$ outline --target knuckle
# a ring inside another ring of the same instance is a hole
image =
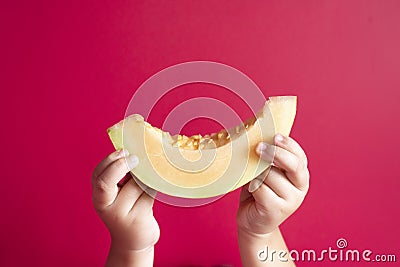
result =
[[[102,193],[108,192],[110,189],[110,188],[106,182],[101,178],[103,177],[99,177],[96,181],[94,185],[95,189],[96,187],[97,192],[101,194]]]
[[[306,195],[306,192],[302,191],[300,191],[298,195],[297,193],[297,203],[298,203],[300,204],[304,199]]]
[[[304,155],[303,161],[306,168],[308,165],[308,159],[306,155]]]
[[[307,193],[309,189],[310,185],[309,179],[310,181],[310,175],[308,169],[307,170],[304,184],[304,193]]]
[[[263,205],[258,203],[256,210],[257,214],[257,217],[279,217],[287,212],[287,208],[285,204],[284,203],[276,202],[273,204],[267,205]]]
[[[304,173],[299,181],[299,189],[304,195],[308,192],[309,188],[309,177],[310,177],[308,169],[305,169]]]
[[[288,148],[290,148],[294,150],[298,150],[297,149],[298,144],[297,143],[293,138],[289,137],[285,137],[283,141],[283,144]]]
[[[276,205],[272,211],[271,213],[271,217],[274,218],[279,219],[285,217],[288,212],[288,208],[289,208],[287,204],[286,205],[282,204],[280,205]]]
[[[113,222],[114,220],[117,224],[121,225],[125,223],[126,219],[126,214],[125,214],[120,210],[115,209],[113,212]]]
[[[101,214],[104,210],[103,206],[99,204],[99,202],[97,197],[94,193],[92,196],[92,203],[96,212],[99,214]]]
[[[95,183],[101,173],[99,173],[98,166],[96,166],[93,171],[92,173],[92,177],[91,177],[92,179],[91,180],[93,185]]]
[[[262,205],[257,205],[257,208],[255,210],[256,214],[252,216],[255,217],[261,217],[261,218],[266,216],[270,214],[271,214],[271,210],[266,207]]]
[[[303,158],[302,156],[301,158],[297,157],[296,158],[296,167],[295,171],[299,173],[304,172],[306,172],[308,170],[307,165],[307,158],[305,157]]]
[[[281,160],[283,156],[283,150],[280,148],[276,146],[275,145],[274,152],[274,158],[278,160]]]
[[[275,147],[275,149],[273,153],[272,163],[273,161],[273,163],[277,163],[279,165],[285,163],[285,160],[283,152],[281,148]]]
[[[112,162],[114,160],[118,157],[119,153],[119,151],[117,150],[111,153],[107,156],[107,160]]]
[[[302,171],[303,167],[303,163],[301,159],[295,156],[293,156],[293,160],[292,171],[295,173],[300,173]]]
[[[114,161],[112,165],[111,166],[118,171],[128,172],[127,171],[126,169],[127,169],[126,165],[125,158],[119,158],[118,160]]]
[[[99,199],[98,195],[94,194],[92,196],[92,203],[95,210],[99,215],[102,215],[105,211],[107,206],[103,205]]]
[[[97,179],[98,175],[96,170],[94,170],[92,174],[92,178],[91,176],[92,180],[91,178],[92,184],[93,185]]]
[[[275,171],[274,170],[273,168],[268,168],[270,169],[267,169],[261,174],[257,177],[258,180],[262,182],[264,182],[270,179],[270,178],[273,174],[271,173]]]
[[[301,191],[296,195],[295,202],[294,200],[292,210],[294,210],[298,209],[304,200],[306,195],[306,192],[302,191]]]

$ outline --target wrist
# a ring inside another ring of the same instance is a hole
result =
[[[156,233],[149,232],[143,231],[137,231],[127,234],[121,233],[119,232],[115,233],[110,231],[111,243],[111,248],[120,249],[124,251],[135,252],[145,251],[150,249],[154,247],[158,241],[159,237]]]
[[[238,228],[238,240],[241,258],[243,267],[268,266],[295,266],[292,261],[285,243],[278,227],[271,232],[263,234],[255,233],[242,228]]]
[[[245,242],[248,244],[265,244],[266,241],[267,243],[278,230],[279,233],[279,229],[278,227],[271,231],[272,232],[262,233],[256,233],[248,229],[244,228],[238,227],[238,237],[240,241]]]
[[[127,249],[122,246],[118,243],[112,242],[110,248],[106,266],[153,266],[154,252],[154,246],[150,246],[142,249]]]

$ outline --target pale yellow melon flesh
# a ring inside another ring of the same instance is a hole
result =
[[[189,198],[203,198],[221,195],[234,190],[247,183],[269,167],[271,163],[261,160],[255,152],[256,145],[262,141],[272,144],[274,135],[279,133],[288,137],[295,118],[297,100],[296,96],[278,96],[269,98],[264,107],[253,118],[249,119],[247,123],[213,135],[208,139],[197,139],[196,136],[189,140],[186,136],[173,136],[145,122],[142,116],[137,114],[132,115],[108,129],[109,136],[116,149],[126,148],[130,153],[138,156],[140,163],[132,172],[142,183],[160,192],[173,196]],[[181,144],[183,139],[187,145]],[[193,140],[198,142],[193,146]]]

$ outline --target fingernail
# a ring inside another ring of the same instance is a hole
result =
[[[261,142],[257,145],[256,150],[256,152],[260,155],[267,147],[267,145],[265,143]]]
[[[260,180],[256,178],[254,179],[249,183],[248,190],[251,194],[252,193],[258,189],[263,182],[264,181],[260,181]]]
[[[264,143],[260,143],[257,148],[257,152],[262,159],[268,162],[272,162],[274,157],[274,146]],[[264,145],[259,145],[262,144]]]
[[[280,134],[276,134],[278,135],[275,135],[275,143],[279,143],[283,141],[284,137]]]
[[[137,166],[139,162],[139,160],[137,156],[135,155],[131,155],[126,158],[127,159],[127,163],[130,170],[131,170]]]

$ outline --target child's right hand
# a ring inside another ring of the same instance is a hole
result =
[[[264,262],[260,261],[257,254],[258,251],[266,246],[272,251],[284,251],[286,260],[282,261],[275,258],[275,262],[270,257],[271,266],[294,266],[293,262],[289,259],[286,246],[279,230],[279,225],[291,215],[301,204],[309,188],[309,173],[307,165],[307,158],[304,151],[301,147],[294,139],[280,135],[275,135],[275,145],[269,145],[261,142],[257,148],[257,152],[261,158],[274,164],[270,170],[265,172],[242,188],[240,200],[240,205],[237,214],[238,237],[243,267],[266,266]]]
[[[309,184],[309,174],[306,154],[299,144],[292,138],[283,136],[279,134],[275,136],[275,145],[269,145],[261,142],[257,148],[257,152],[261,158],[269,162],[273,161],[273,165],[270,170],[265,172],[255,179],[242,189],[240,205],[237,216],[238,227],[242,230],[255,234],[267,234],[272,232],[300,206],[308,190]]]
[[[154,217],[152,207],[155,200],[141,189],[132,178],[121,188],[117,187],[118,182],[131,170],[138,165],[138,158],[132,154],[125,159],[123,149],[112,153],[97,165],[93,173],[92,178],[93,195],[92,196],[94,207],[106,226],[109,230],[112,240],[111,249],[111,253],[121,254],[125,252],[130,254],[141,251],[152,250],[160,235],[160,229]]]

